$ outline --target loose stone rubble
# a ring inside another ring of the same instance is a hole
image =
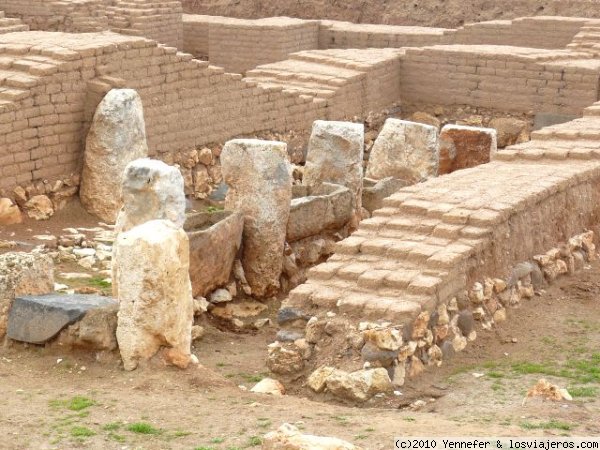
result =
[[[131,89],[114,89],[108,92],[97,108],[86,142],[80,189],[80,198],[83,205],[89,212],[97,216],[104,221],[114,223],[121,208],[121,188],[124,169],[130,162],[148,155],[142,100],[136,91]]]
[[[167,220],[152,220],[120,234],[115,243],[117,257],[114,261],[120,306],[118,314],[117,339],[125,370],[134,370],[140,363],[153,357],[161,347],[166,347],[163,358],[169,363],[185,369],[191,361],[191,336],[193,317],[193,303],[189,273],[189,243],[186,233],[178,226]]]
[[[287,148],[285,143],[254,140],[234,140],[226,143],[221,154],[223,177],[229,188],[225,202],[226,209],[241,211],[244,218],[244,243],[242,260],[245,276],[254,296],[259,297],[267,297],[273,295],[279,287],[279,277],[282,271],[284,247],[290,204],[292,197],[292,178],[291,167],[287,157]]]

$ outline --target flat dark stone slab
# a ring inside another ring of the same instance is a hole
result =
[[[83,295],[50,294],[46,295],[24,296],[15,298],[8,316],[8,325],[7,336],[14,340],[36,344],[42,344],[53,338],[65,327],[78,321],[90,310],[114,305],[118,302],[111,298],[95,295]]]

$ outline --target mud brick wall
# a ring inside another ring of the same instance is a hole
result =
[[[281,17],[253,20],[245,20],[221,17],[199,16],[185,16],[185,23],[186,35],[184,41],[184,50],[200,58],[208,56],[209,61],[213,64],[223,67],[229,72],[242,73],[259,65],[287,59],[291,53],[318,48],[318,22]],[[207,38],[206,30],[208,30],[208,43]]]
[[[70,34],[42,32],[23,32],[0,35],[0,48],[5,64],[10,64],[14,76],[0,81],[0,188],[9,189],[43,179],[56,179],[78,170],[85,143],[85,138],[93,112],[103,95],[113,87],[135,88],[140,94],[144,105],[149,148],[152,156],[164,158],[176,152],[213,142],[221,142],[235,136],[266,130],[282,131],[307,128],[316,119],[324,116],[325,101],[284,91],[280,88],[261,88],[255,83],[242,80],[240,75],[230,74],[170,47],[158,46],[154,41],[111,33]]]
[[[452,45],[428,47],[420,49],[407,49],[401,67],[402,99],[409,102],[454,105],[470,105],[505,111],[527,111],[579,115],[584,108],[597,101],[600,70],[600,60],[578,59],[588,57],[564,50],[544,50],[497,46],[472,46]]]
[[[417,47],[449,43],[454,30],[440,28],[363,24],[355,24],[350,22],[330,21],[321,21],[319,32],[319,48],[323,49],[336,48],[386,48]]]
[[[113,0],[113,5],[107,7],[107,13],[111,30],[124,34],[145,37],[180,49],[183,48],[183,35],[182,8],[180,0],[136,0],[132,1],[120,0]]]
[[[195,58],[208,60],[209,55],[209,23],[213,20],[220,20],[223,18],[219,17],[198,15],[182,14],[184,34],[183,51],[192,54]]]
[[[0,10],[0,34],[22,31],[26,31],[30,28],[19,19],[15,18],[6,18],[4,12]]]
[[[493,45],[504,45],[550,49],[564,49],[588,21],[588,19],[582,18],[540,16],[538,17],[529,17],[512,20],[499,20],[479,23],[469,24],[457,30],[453,37],[452,43],[478,45],[484,44]]]
[[[106,5],[111,1],[95,0],[85,0],[74,2],[55,0],[0,0],[0,10],[4,11],[8,17],[18,18],[33,30],[64,31],[73,32],[87,32],[104,30],[108,29],[108,19],[106,13]]]

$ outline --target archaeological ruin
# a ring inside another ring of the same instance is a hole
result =
[[[319,404],[383,408],[469,352],[487,352],[490,336],[501,334],[554,285],[567,286],[581,273],[596,273],[600,230],[600,19],[543,15],[469,23],[456,28],[390,25],[285,17],[238,18],[185,13],[179,0],[0,0],[0,341],[0,357],[13,359],[34,353],[92,359],[99,367],[117,367],[131,379],[153,371],[177,374],[204,369],[204,347],[226,355],[231,344],[255,337],[261,375],[252,393],[293,396]],[[358,449],[361,444],[303,434],[301,426],[286,424],[262,438],[262,449]],[[600,383],[596,352],[595,373],[586,383]],[[56,448],[21,444],[5,448]],[[428,402],[408,401],[415,411]],[[163,444],[141,448],[185,448]],[[565,401],[568,392],[553,399]]]

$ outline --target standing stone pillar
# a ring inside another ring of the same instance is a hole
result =
[[[125,370],[134,370],[140,362],[151,358],[163,347],[167,347],[164,353],[165,361],[182,368],[187,367],[191,360],[191,332],[193,320],[193,303],[189,271],[189,240],[182,228],[167,220],[152,220],[119,235],[114,245],[117,249],[118,258],[112,263],[116,265],[117,283],[119,287],[118,299],[120,303],[118,315],[117,338]]]
[[[266,297],[274,294],[279,287],[279,280],[282,269],[284,248],[292,194],[292,179],[291,166],[288,160],[286,144],[281,142],[246,139],[236,139],[226,143],[220,156],[224,181],[228,184],[229,188],[225,202],[226,209],[241,211],[244,217],[243,247],[242,264],[253,295],[257,297]]]
[[[151,220],[162,219],[170,220],[178,226],[183,227],[185,219],[186,200],[184,190],[184,181],[180,171],[176,168],[158,160],[146,159],[138,159],[128,164],[124,171],[122,187],[123,207],[118,216],[116,228],[118,232],[125,231]]]
[[[492,128],[486,128],[455,125],[450,124],[443,127],[440,136],[440,174],[446,174],[454,171],[471,167],[490,162],[491,158],[497,151],[497,131]]]
[[[430,177],[437,176],[439,163],[439,149],[437,128],[429,125],[390,118],[385,123],[373,146],[367,168],[367,177],[378,180],[388,177],[404,180],[410,184],[416,183]]]
[[[97,108],[87,137],[85,150],[80,189],[80,197],[82,204],[87,211],[105,221],[113,224],[121,207],[121,187],[123,172],[127,164],[133,160],[147,156],[148,150],[146,139],[142,100],[135,90],[127,89],[114,89],[108,92]]]
[[[361,212],[362,202],[363,157],[364,153],[364,124],[318,120],[314,122],[310,138],[303,180],[304,185],[312,187],[318,187],[323,183],[330,183],[342,185],[349,188],[355,199],[355,215],[359,216]]]

